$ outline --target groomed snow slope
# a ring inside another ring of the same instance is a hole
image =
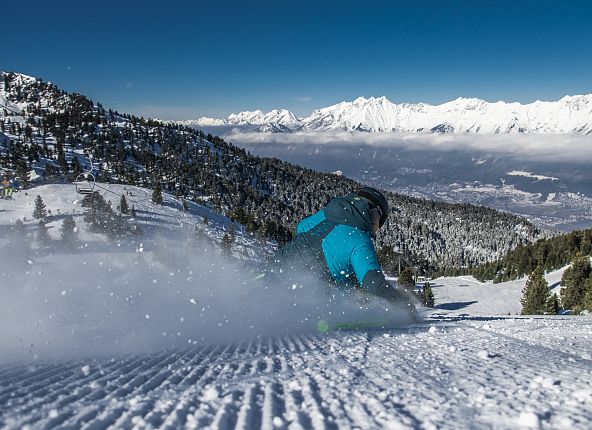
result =
[[[447,429],[469,428],[494,429],[530,428],[589,429],[592,421],[592,363],[590,355],[591,319],[545,318],[440,320],[399,329],[333,333],[322,335],[290,335],[227,345],[214,345],[113,359],[5,366],[0,368],[0,425],[4,428],[113,428],[212,428],[216,429],[293,428],[334,429],[338,428]]]
[[[183,219],[191,216],[198,225],[206,208],[191,205],[189,214],[182,214],[173,198],[166,195],[164,208],[151,205],[148,191],[103,184],[110,191],[132,191],[127,202],[137,199],[144,236],[127,241],[107,240],[86,230],[73,186],[51,185],[15,194],[14,200],[0,200],[0,294],[0,364],[0,428],[122,429],[131,428],[299,429],[372,428],[414,429],[505,428],[562,428],[589,429],[592,422],[592,319],[584,317],[495,317],[507,309],[491,301],[505,288],[512,293],[501,301],[515,307],[524,280],[508,285],[480,285],[466,278],[445,278],[433,282],[438,304],[452,304],[422,322],[394,327],[319,333],[304,315],[346,308],[345,318],[369,317],[368,312],[344,301],[337,307],[323,309],[324,298],[300,288],[242,295],[240,267],[209,248],[191,245],[184,237]],[[52,212],[49,235],[57,242],[63,213],[73,213],[80,228],[76,249],[35,247],[35,223],[26,220],[26,235],[21,242],[32,241],[32,249],[6,248],[6,232],[17,218],[31,218],[34,195],[41,194]],[[210,223],[204,233],[215,241],[228,225],[228,220],[208,211]],[[236,252],[254,259],[257,246],[248,235],[239,235]],[[443,315],[444,312],[469,313],[474,316]]]

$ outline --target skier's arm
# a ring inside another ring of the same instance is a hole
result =
[[[299,234],[303,233],[311,229],[317,225],[325,219],[325,216],[323,210],[321,210],[310,216],[303,219],[299,222],[297,226],[296,233]]]
[[[352,254],[350,260],[356,276],[361,283],[362,289],[370,294],[385,298],[389,298],[389,292],[392,288],[388,284],[378,262],[374,248],[371,242],[357,247]]]

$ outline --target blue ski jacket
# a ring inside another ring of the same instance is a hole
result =
[[[354,273],[363,290],[378,296],[386,295],[384,290],[389,288],[379,264],[371,237],[371,219],[369,201],[353,193],[345,196],[333,198],[325,208],[299,222],[294,240],[279,250],[274,261],[284,267],[297,265],[306,269],[318,271],[339,284],[346,284]]]

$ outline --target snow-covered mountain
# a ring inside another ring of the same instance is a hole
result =
[[[537,101],[529,104],[511,103],[500,101],[493,103],[474,98],[460,98],[440,105],[400,103],[396,104],[383,97],[358,98],[352,102],[343,102],[314,111],[309,117],[298,118],[287,110],[276,110],[266,113],[259,110],[234,114],[225,119],[214,119],[204,117],[194,121],[183,121],[183,125],[198,126],[255,126],[256,131],[275,132],[311,130],[311,131],[350,130],[373,132],[417,132],[501,134],[508,133],[576,133],[586,135],[592,133],[592,94],[587,95],[567,96],[555,102]]]
[[[179,121],[179,124],[190,126],[223,126],[227,125],[250,126],[259,126],[259,131],[268,131],[279,132],[288,131],[301,128],[303,123],[290,111],[283,109],[276,109],[266,113],[260,110],[251,111],[247,111],[229,115],[227,119],[218,119],[206,117],[202,117],[197,120]]]

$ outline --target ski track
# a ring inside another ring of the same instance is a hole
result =
[[[125,428],[303,429],[374,428],[405,429],[507,428],[526,427],[589,429],[592,425],[592,320],[584,318],[457,318],[434,319],[398,329],[346,331],[323,334],[297,334],[226,345],[202,346],[115,359],[99,359],[62,363],[8,364],[0,367],[0,427],[8,429],[116,429]]]

